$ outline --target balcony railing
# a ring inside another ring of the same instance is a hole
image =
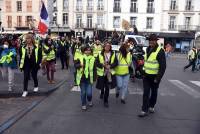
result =
[[[185,11],[193,11],[194,10],[194,6],[187,6],[189,5],[185,6]]]
[[[69,7],[63,7],[63,11],[68,11],[69,9]]]
[[[113,10],[113,12],[121,12],[121,8],[119,7],[114,7]]]
[[[177,29],[177,25],[169,25],[168,28],[169,31],[176,31]]]
[[[57,11],[57,7],[54,7],[53,10],[53,12],[56,12]]]
[[[97,10],[99,11],[103,11],[104,10],[104,6],[97,6]]]
[[[87,11],[92,11],[93,10],[93,6],[87,6]]]
[[[147,8],[147,13],[155,13],[155,8]]]
[[[179,25],[178,28],[179,31],[200,31],[200,26],[196,25]]]
[[[89,29],[94,29],[95,28],[95,24],[90,24],[86,23],[85,25],[84,23],[84,28]]]
[[[76,11],[82,11],[83,9],[83,7],[81,6],[76,6]]]
[[[84,28],[84,27],[83,23],[76,23],[75,26],[75,28]]]
[[[171,11],[177,11],[178,10],[178,6],[170,6],[169,9]]]
[[[138,8],[135,8],[131,7],[130,10],[131,13],[137,13],[138,12]]]
[[[103,24],[96,24],[95,28],[100,29],[104,29],[105,27],[105,25]]]

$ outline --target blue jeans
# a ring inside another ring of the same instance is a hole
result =
[[[81,92],[81,96],[82,106],[86,106],[87,101],[88,99],[89,102],[93,101],[92,100],[92,83],[91,85],[90,81],[85,81],[80,83]],[[86,101],[86,96],[87,98],[87,99]]]
[[[125,75],[116,75],[117,83],[117,92],[121,91],[121,99],[125,99],[127,95],[128,89],[128,84],[130,76],[129,74]]]

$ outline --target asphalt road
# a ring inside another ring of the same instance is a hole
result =
[[[109,99],[110,107],[105,109],[102,102],[99,98],[99,92],[94,88],[93,98],[94,106],[85,112],[81,111],[80,100],[80,92],[78,92],[77,88],[73,88],[73,79],[68,80],[64,85],[41,103],[4,133],[9,134],[81,134],[156,134],[200,134],[200,72],[193,73],[189,70],[183,73],[183,66],[188,63],[185,58],[173,58],[167,60],[167,70],[159,89],[158,102],[156,106],[156,112],[145,118],[141,118],[137,117],[138,112],[140,112],[142,101],[142,84],[141,80],[138,80],[134,83],[130,82],[129,87],[129,92],[127,104],[123,105],[115,97],[115,92],[113,89]]]

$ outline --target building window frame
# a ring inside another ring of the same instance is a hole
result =
[[[22,16],[17,16],[17,27],[22,27]]]
[[[172,10],[178,10],[177,1],[178,0],[171,0],[170,3],[170,10],[174,11]]]
[[[130,12],[134,12],[134,13],[138,12],[138,9],[137,4],[138,0],[131,0],[130,7]]]
[[[68,13],[63,13],[63,25],[65,25],[63,26],[68,25]]]
[[[7,26],[8,28],[12,28],[12,16],[7,16]]]
[[[22,1],[16,1],[17,8],[17,12],[22,12]]]
[[[121,12],[121,0],[114,0],[113,8],[113,12]]]
[[[169,16],[169,30],[176,30],[176,26],[177,28],[176,23],[176,16]]]
[[[146,22],[147,20],[146,25],[146,29],[153,29],[153,17],[147,17]]]
[[[76,28],[81,28],[82,26],[82,15],[81,14],[77,14],[76,17]]]
[[[130,17],[130,24],[132,28],[135,24],[136,27],[137,23],[137,17]]]
[[[93,28],[93,17],[90,13],[88,16],[87,14],[87,28]]]
[[[63,11],[67,11],[69,7],[69,0],[63,0]]]
[[[103,4],[104,6],[103,1],[105,0],[98,0],[97,5],[97,10],[104,10],[104,7]]]
[[[114,16],[113,19],[113,28],[120,28],[120,16]]]

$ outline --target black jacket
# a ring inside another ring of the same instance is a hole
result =
[[[165,53],[163,49],[161,49],[158,54],[157,56],[157,60],[159,64],[159,70],[157,75],[144,74],[146,75],[154,77],[159,83],[162,78],[165,72],[166,68],[166,60]],[[147,51],[147,59],[149,57],[151,53],[156,51],[158,47],[158,44],[156,47],[151,49],[151,47],[149,46],[146,51]]]
[[[67,52],[69,52],[70,44],[69,43],[65,41],[63,46],[61,42],[58,42],[58,51],[60,55],[67,55]]]
[[[105,81],[104,83],[105,76],[98,76],[97,79],[96,88],[99,89],[104,89],[105,87]],[[116,76],[114,75],[110,76],[112,77],[112,81],[113,82],[109,83],[109,88],[111,89],[115,88],[117,83],[116,82]],[[115,56],[114,63],[111,64],[111,59],[110,61],[109,65],[110,63],[110,68],[113,69],[118,65],[118,61],[116,55]],[[99,60],[99,55],[96,59],[96,66],[99,68],[103,68],[103,64],[101,64]],[[104,59],[105,62],[105,58],[102,50],[101,55],[103,55]],[[116,54],[113,52],[111,52],[111,58],[113,54]]]

